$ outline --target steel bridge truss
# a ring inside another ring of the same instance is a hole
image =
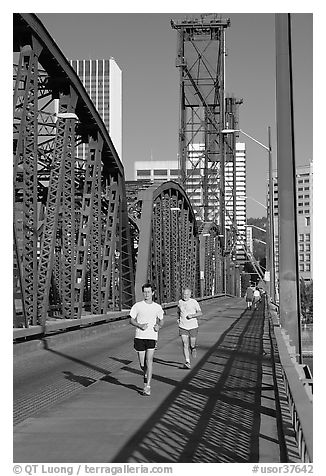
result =
[[[99,314],[132,306],[134,299],[134,280],[124,178],[122,166],[103,123],[77,76],[37,17],[31,14],[14,14],[13,134],[14,144],[14,286],[15,307],[14,326],[44,325],[49,316],[68,319],[77,318],[86,313]],[[87,150],[86,161],[77,156],[77,146],[85,142]]]
[[[190,286],[196,296],[200,296],[199,267],[199,239],[197,226],[193,209],[183,188],[176,182],[171,181],[160,184],[149,184],[141,186],[129,188],[129,197],[128,201],[130,217],[133,221],[139,237],[134,240],[136,248],[135,258],[136,262],[136,272],[135,285],[136,299],[142,297],[141,286],[149,280],[155,287],[157,301],[165,303],[175,301],[181,297],[182,286]]]

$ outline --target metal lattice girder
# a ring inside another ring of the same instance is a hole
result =
[[[117,241],[118,237],[116,233],[118,226],[118,216],[120,196],[118,182],[112,177],[108,179],[106,199],[107,201],[107,207],[106,224],[103,248],[102,273],[101,287],[102,293],[102,312],[105,313],[111,308],[115,299],[114,275],[115,273],[115,251],[117,251]]]
[[[188,198],[183,188],[175,182],[170,181],[159,185],[154,184],[145,190],[141,190],[137,196],[142,205],[139,226],[139,245],[137,257],[135,285],[136,299],[141,298],[141,286],[148,280],[153,283],[157,294],[157,299],[161,302],[171,302],[180,298],[182,287],[186,285],[191,287],[196,296],[199,291],[199,267],[198,254],[199,246],[196,221],[194,213]]]
[[[126,308],[131,308],[134,303],[134,271],[133,258],[130,247],[132,240],[128,216],[128,210],[125,181],[121,181],[120,184],[121,191],[120,212],[120,274],[121,278],[120,283],[120,299],[121,307]]]
[[[74,314],[73,311],[73,305],[75,301],[74,291],[75,257],[76,259],[75,238],[75,185],[76,181],[75,174],[75,135],[73,126],[74,120],[72,120],[72,129],[67,146],[66,154],[64,155],[63,172],[62,205],[62,315],[66,318],[72,318]],[[72,91],[71,95],[73,104],[71,109],[75,110],[75,103],[78,99]]]
[[[199,230],[200,252],[200,268],[201,290],[201,295],[204,296],[212,295],[222,291],[222,265],[222,253],[221,242],[219,234],[219,228],[215,222],[203,222]]]
[[[98,181],[98,171],[100,163],[103,144],[103,140],[99,136],[98,140],[90,139],[85,167],[85,177],[79,227],[78,232],[78,236],[76,252],[75,275],[74,317],[80,318],[82,311],[84,296],[84,289],[86,276],[88,256],[90,240],[90,234],[92,227],[96,184]],[[71,295],[71,303],[73,297]]]
[[[38,276],[39,280],[38,291],[38,297],[39,317],[44,324],[47,316],[49,302],[49,294],[51,283],[53,266],[54,252],[60,209],[62,201],[62,192],[65,168],[65,164],[72,154],[72,148],[74,144],[75,126],[75,119],[58,119],[57,124],[57,131],[54,148],[54,152],[49,184],[45,218],[42,237]],[[77,98],[72,90],[72,94],[67,96],[61,95],[59,109],[61,113],[70,112],[74,111]]]
[[[187,266],[189,265],[188,248],[187,246],[181,246],[180,251],[180,282],[182,288],[186,286],[188,280],[191,273],[187,271]],[[187,218],[187,211],[182,207],[182,203],[179,204],[180,210],[180,226],[179,237],[181,243],[189,243],[187,238],[193,236],[189,232],[190,223]],[[192,287],[194,290],[193,284]]]
[[[16,231],[14,226],[13,231],[14,244],[13,255],[14,260],[13,275],[13,305],[13,323],[14,327],[30,327],[27,319],[27,315],[25,311],[25,300],[23,294],[24,290],[21,286],[22,279],[21,278],[22,274],[21,269],[21,263],[19,257],[17,242]]]
[[[14,221],[15,235],[17,235],[17,221],[20,217],[22,221],[21,235],[18,239],[17,253],[19,264],[17,270],[21,288],[23,292],[25,319],[27,323],[35,324],[37,317],[37,306],[35,298],[37,291],[37,217],[36,213],[37,207],[37,140],[37,130],[38,76],[38,56],[42,48],[35,40],[32,46],[27,45],[21,48],[18,70],[14,87],[14,181],[15,193],[18,188],[22,188],[22,194],[21,214],[14,203]]]
[[[50,300],[52,304],[56,309],[61,308],[62,300],[62,251],[62,224],[61,213],[58,220],[58,226],[57,226],[55,242],[54,251],[54,260],[52,277],[51,286],[50,290],[52,293]]]
[[[92,314],[101,314],[101,262],[102,258],[101,235],[101,165],[100,160],[98,160],[94,172],[94,181],[93,185],[94,189],[93,210],[93,216],[90,239],[90,289],[91,311]]]
[[[162,211],[162,204],[159,200],[155,205],[153,212],[153,219],[152,232],[154,236],[152,250],[153,256],[156,256],[156,275],[154,278],[157,284],[157,294],[167,299],[167,291],[164,287],[164,277],[165,271],[163,250],[164,248],[163,231],[164,227]]]

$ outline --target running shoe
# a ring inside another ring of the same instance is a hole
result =
[[[193,358],[196,358],[197,356],[197,351],[196,347],[195,347],[191,349],[191,353]]]
[[[184,365],[185,370],[186,369],[190,369],[191,367],[191,366],[190,362],[186,361]]]
[[[151,392],[150,386],[146,385],[144,388],[143,393],[144,396],[150,396]]]

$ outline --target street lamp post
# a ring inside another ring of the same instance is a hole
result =
[[[224,134],[228,134],[232,133],[241,132],[241,133],[255,142],[263,148],[268,151],[269,184],[268,194],[269,202],[267,209],[268,220],[269,236],[269,245],[268,249],[269,253],[270,283],[270,296],[271,300],[275,302],[275,274],[274,251],[274,222],[273,199],[273,187],[272,164],[272,155],[271,140],[270,127],[268,127],[268,147],[241,129],[223,129],[222,132]]]

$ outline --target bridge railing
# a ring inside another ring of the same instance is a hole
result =
[[[304,366],[297,363],[292,355],[287,336],[281,327],[277,313],[274,307],[268,302],[268,310],[275,336],[282,370],[286,393],[291,414],[292,424],[294,430],[299,451],[302,462],[313,462],[313,418],[312,395],[312,379],[310,375],[306,375]]]
[[[69,331],[73,331],[96,325],[106,324],[119,321],[122,321],[128,318],[130,310],[124,310],[120,311],[110,311],[105,314],[91,315],[83,315],[78,319],[58,319],[48,320],[44,326],[39,325],[31,326],[27,328],[13,328],[13,341],[16,342],[27,340],[33,338],[39,338],[45,336],[52,335],[56,333],[61,333]],[[206,296],[201,298],[197,298],[198,301],[205,301],[225,296],[225,294],[219,294],[211,296]],[[163,303],[162,305],[163,309],[169,309],[177,306],[178,302]]]

